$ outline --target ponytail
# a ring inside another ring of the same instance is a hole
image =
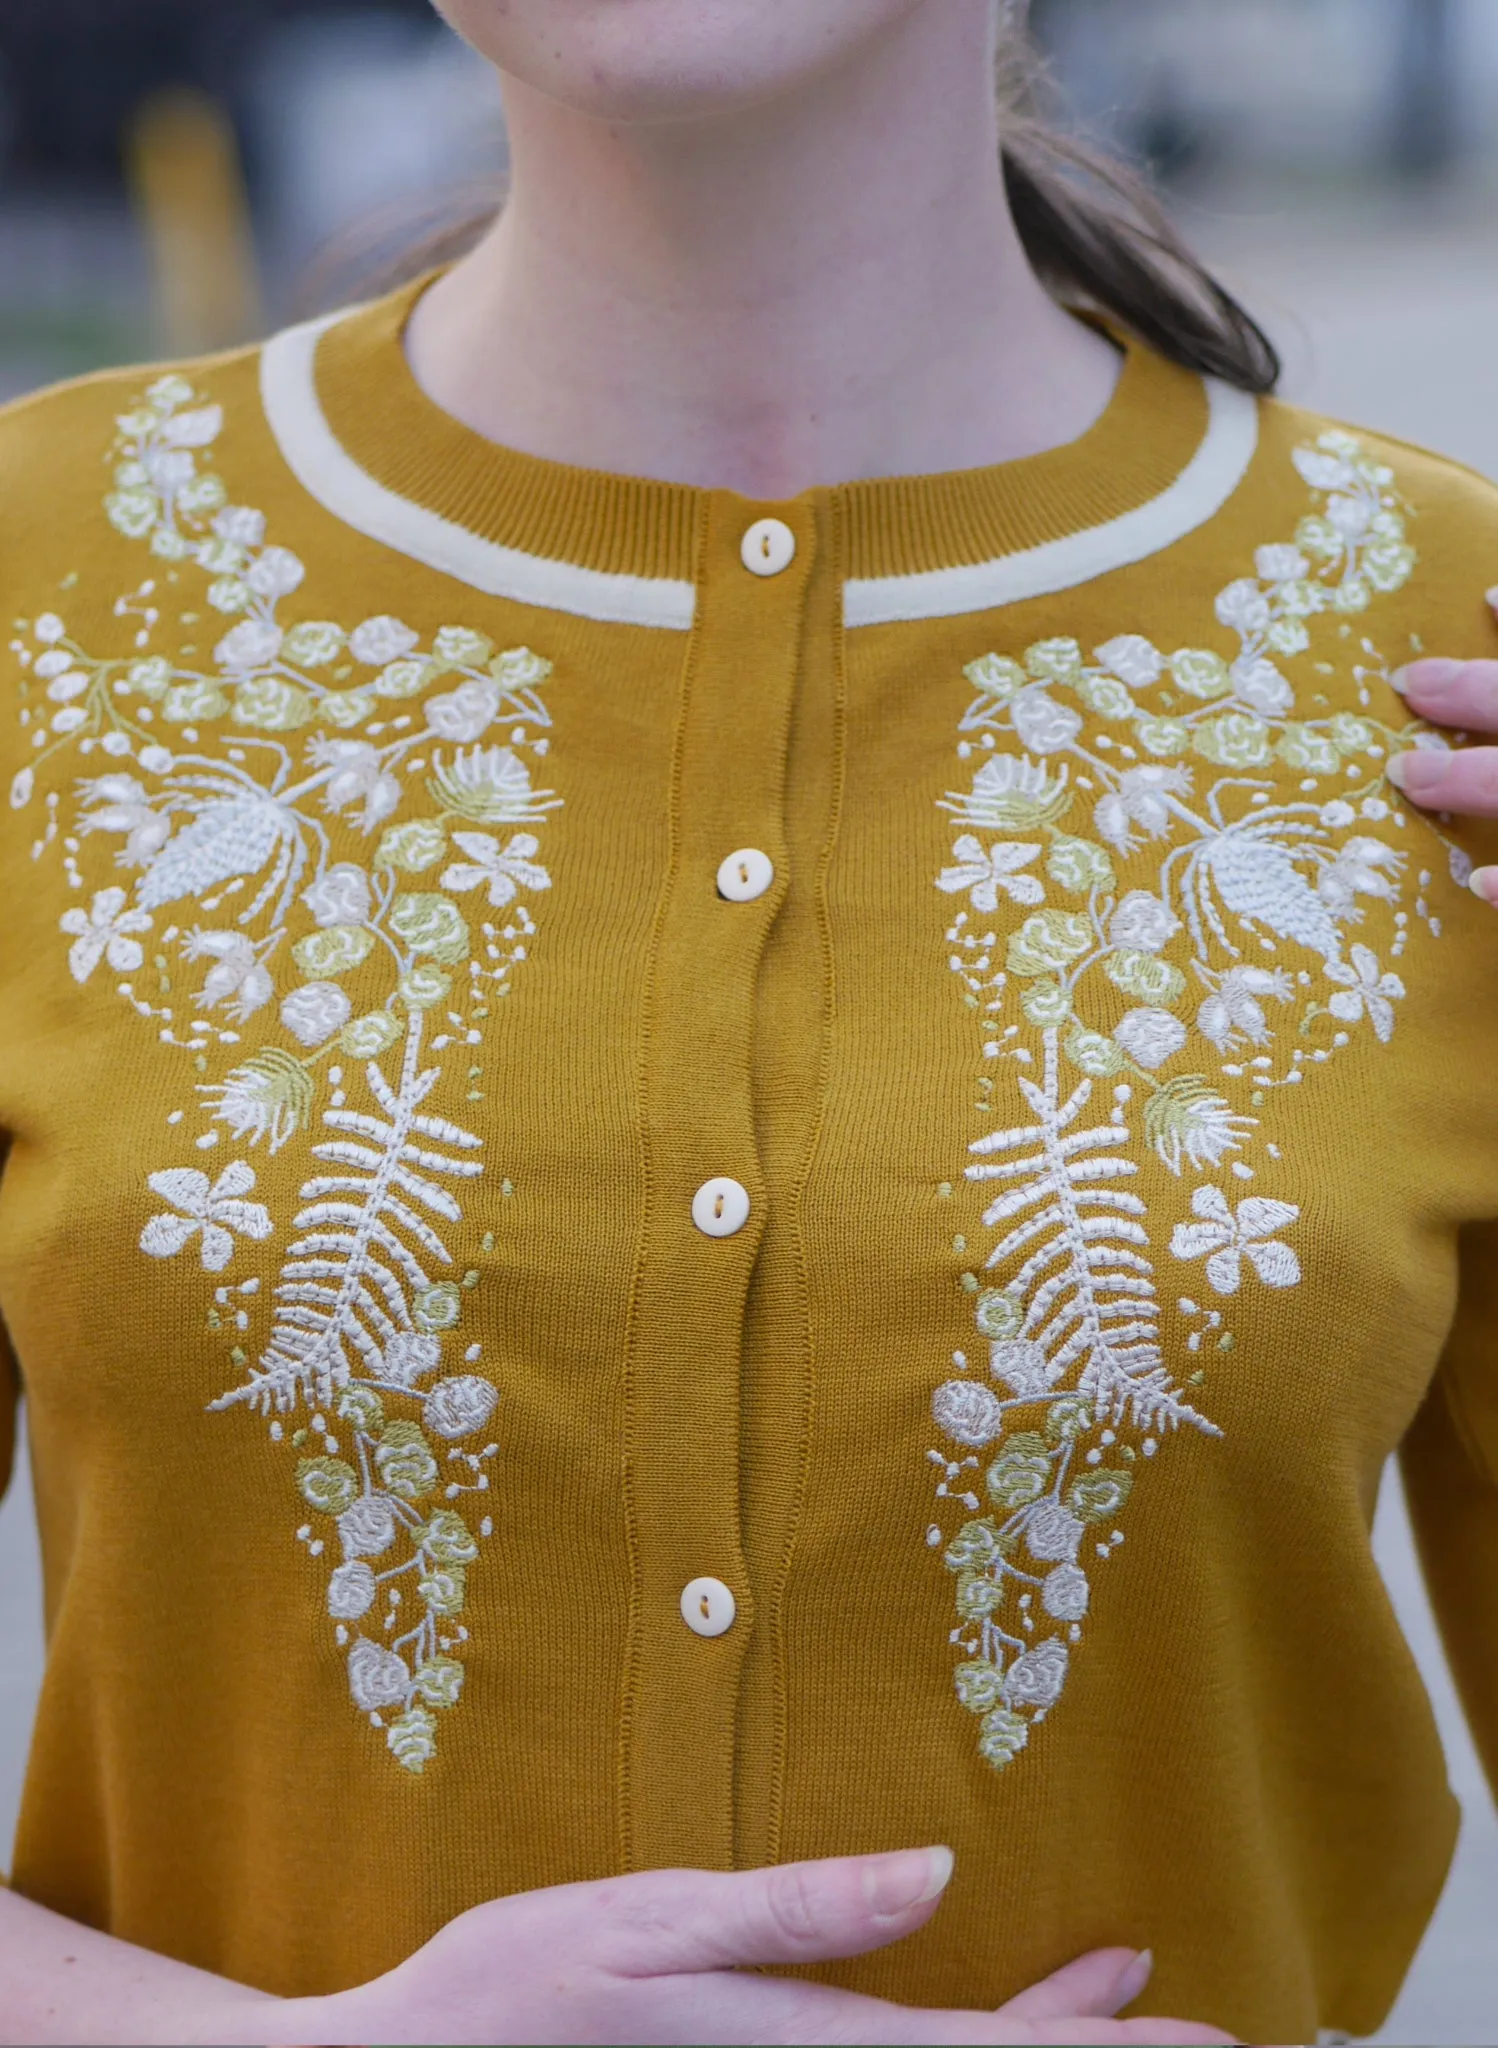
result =
[[[1104,314],[1134,333],[1164,358],[1256,394],[1273,393],[1283,371],[1278,351],[1258,323],[1193,254],[1144,176],[1105,151],[1072,138],[1037,108],[1045,78],[1021,17],[1004,25],[999,84],[1003,130],[1003,168],[1010,209],[1029,260],[1045,286],[1063,303]]]

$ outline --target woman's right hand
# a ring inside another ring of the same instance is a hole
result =
[[[353,2043],[702,2043],[1077,2044],[1218,2044],[1233,2038],[1213,2028],[1173,2021],[1113,2018],[1145,1987],[1151,1959],[1130,1949],[1095,1950],[995,2012],[904,2008],[820,1984],[757,1974],[764,1966],[807,1964],[857,1956],[911,1935],[933,1916],[953,1865],[949,1850],[934,1849],[797,1864],[732,1874],[666,1870],[533,1892],[481,1905],[463,1914],[389,1974],[345,1994],[289,2002],[275,2017],[274,2039],[337,2046]]]

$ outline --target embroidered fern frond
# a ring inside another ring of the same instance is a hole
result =
[[[425,1299],[434,1284],[429,1267],[451,1267],[452,1254],[427,1215],[449,1224],[461,1221],[460,1205],[435,1177],[470,1180],[482,1172],[481,1161],[461,1154],[479,1151],[483,1141],[444,1119],[419,1114],[440,1070],[418,1070],[423,1015],[412,1012],[399,1088],[393,1089],[373,1062],[366,1069],[367,1085],[383,1116],[336,1107],[325,1112],[323,1122],[341,1135],[311,1148],[319,1162],[347,1170],[316,1175],[305,1183],[295,1230],[275,1293],[277,1320],[268,1346],[246,1381],[210,1405],[217,1410],[243,1403],[264,1414],[290,1411],[301,1401],[325,1407],[356,1372],[372,1384],[408,1391],[415,1373],[435,1367],[437,1348]]]
[[[1131,1138],[1123,1121],[1076,1127],[1094,1092],[1092,1079],[1084,1079],[1063,1102],[1060,1092],[1059,1035],[1046,1032],[1043,1082],[1020,1076],[1018,1086],[1036,1122],[990,1134],[969,1148],[983,1162],[966,1168],[975,1183],[1010,1182],[983,1213],[989,1229],[1012,1224],[987,1259],[989,1269],[1003,1268],[1027,1252],[1007,1291],[1025,1305],[1020,1337],[1044,1351],[1047,1388],[1066,1386],[1087,1397],[1100,1419],[1151,1428],[1188,1426],[1220,1434],[1179,1395],[1160,1352],[1159,1313],[1143,1200],[1118,1184],[1138,1174],[1137,1162],[1119,1155]]]

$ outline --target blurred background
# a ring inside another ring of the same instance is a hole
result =
[[[0,0],[0,399],[98,366],[230,344],[354,294],[394,251],[461,213],[504,176],[504,129],[489,74],[413,0]],[[1035,0],[1035,17],[1074,121],[1153,165],[1187,228],[1269,326],[1286,351],[1291,397],[1434,447],[1498,476],[1498,0]],[[1498,2040],[1498,1820],[1455,1705],[1413,1562],[1397,1486],[1388,1483],[1376,1538],[1390,1588],[1434,1694],[1467,1822],[1454,1879],[1384,2042],[1472,2045]],[[24,1473],[0,1509],[0,1868],[6,1861],[41,1659],[36,1562]]]

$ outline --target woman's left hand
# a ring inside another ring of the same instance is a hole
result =
[[[1389,777],[1417,806],[1475,817],[1498,818],[1498,746],[1475,746],[1451,753],[1414,749],[1395,757],[1389,764]],[[1498,737],[1498,661],[1427,659],[1407,667],[1396,680],[1412,711],[1431,724]],[[1481,899],[1498,907],[1498,867],[1488,866],[1474,872],[1471,887]],[[1498,616],[1497,589],[1488,598]]]

